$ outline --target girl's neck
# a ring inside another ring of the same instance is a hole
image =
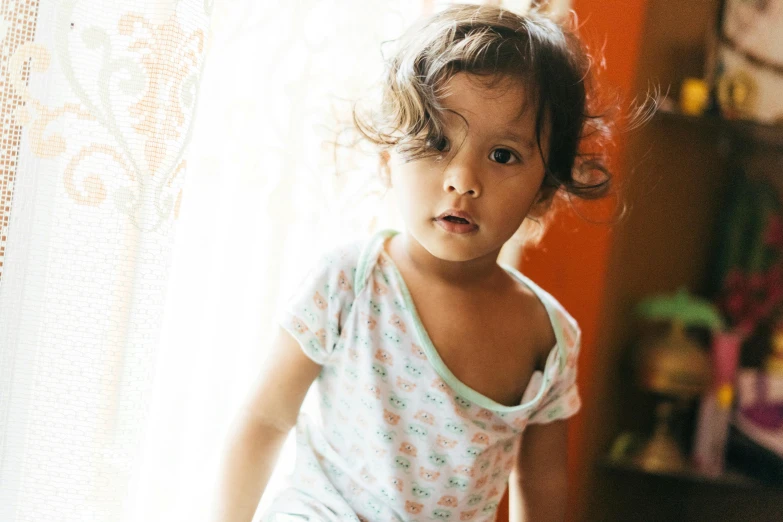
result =
[[[477,285],[485,285],[496,280],[497,276],[502,276],[502,270],[497,263],[500,249],[484,256],[468,261],[447,261],[434,256],[412,237],[406,230],[387,240],[386,250],[397,265],[403,265],[402,269],[407,268],[414,271],[420,277],[447,285],[463,287]]]

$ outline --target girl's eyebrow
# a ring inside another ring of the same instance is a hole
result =
[[[533,149],[534,147],[533,140],[522,136],[512,130],[508,129],[502,129],[498,135],[499,140],[500,139],[513,141],[529,149]]]
[[[499,129],[498,134],[494,135],[495,139],[508,140],[514,142],[529,150],[535,150],[535,145],[534,140],[521,135],[515,131],[515,127],[507,127],[509,126]],[[457,116],[464,121],[465,125],[469,126],[467,118],[455,110],[447,108],[444,113],[450,113]],[[446,119],[448,122],[448,115]]]

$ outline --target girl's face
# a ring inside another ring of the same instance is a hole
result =
[[[457,73],[446,84],[447,94],[441,101],[445,109],[445,140],[435,146],[443,154],[406,162],[396,153],[392,153],[389,161],[391,180],[408,234],[433,256],[446,261],[468,261],[488,256],[496,257],[503,244],[517,231],[536,200],[544,177],[544,161],[536,145],[535,126],[535,104],[527,104],[524,87],[518,81],[504,80],[490,90],[465,73]],[[545,131],[542,135],[542,150],[549,150]]]

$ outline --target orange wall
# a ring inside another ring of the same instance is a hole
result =
[[[565,208],[554,222],[539,248],[526,254],[520,264],[526,274],[556,297],[580,324],[583,334],[583,344],[579,364],[579,383],[583,404],[591,401],[593,385],[603,374],[594,366],[595,356],[600,347],[595,346],[599,324],[599,314],[603,306],[603,294],[607,275],[606,270],[612,238],[610,226],[594,225]],[[617,91],[625,105],[635,95],[632,91],[647,0],[574,0],[573,7],[579,18],[580,34],[592,49],[603,49],[607,68],[599,73],[600,84]],[[583,458],[586,433],[594,419],[587,419],[578,414],[569,425],[569,486],[570,504],[569,520],[583,520],[584,504],[590,493],[584,489],[586,474],[591,472],[592,465]],[[592,220],[605,220],[612,207],[611,200],[581,208],[581,212]],[[619,135],[610,161],[617,181],[624,178],[621,161],[625,140]],[[502,511],[497,520],[507,520],[507,513]],[[591,407],[584,407],[582,411],[596,411]]]

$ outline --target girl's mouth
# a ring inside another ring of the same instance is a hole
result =
[[[465,211],[452,208],[444,212],[437,217],[436,220],[445,220],[451,223],[458,224],[463,224],[476,225],[471,214]]]
[[[435,219],[439,226],[450,233],[461,234],[467,234],[474,233],[479,228],[473,221],[469,213],[462,211],[452,210],[445,212]]]

